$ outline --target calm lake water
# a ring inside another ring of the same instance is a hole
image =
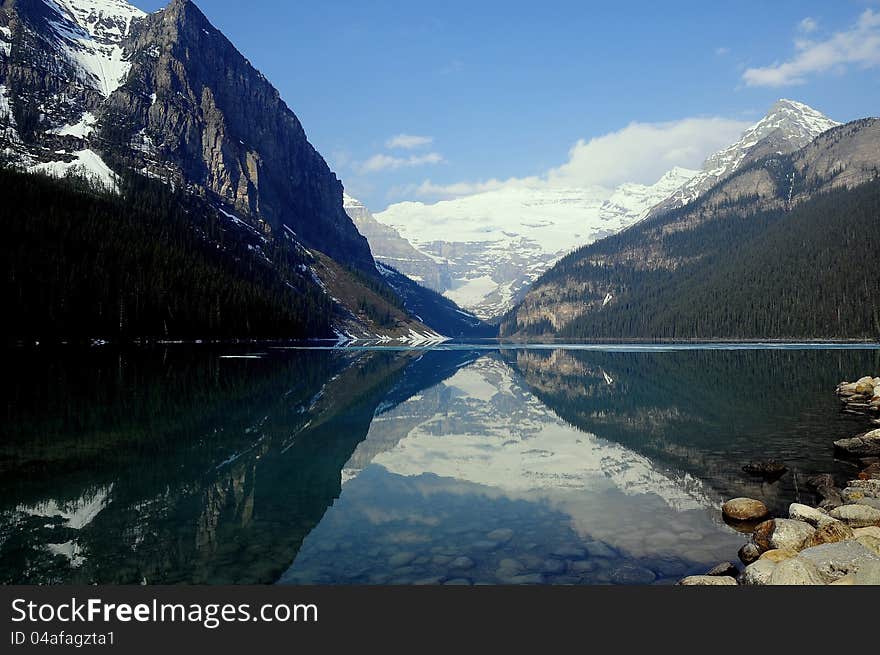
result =
[[[11,383],[0,446],[0,583],[186,583],[403,584],[426,583],[663,584],[733,558],[745,538],[722,523],[719,508],[725,498],[744,495],[760,498],[780,513],[791,501],[814,501],[804,479],[824,471],[845,479],[857,469],[852,463],[835,459],[831,441],[868,429],[867,418],[843,414],[833,391],[837,382],[880,371],[880,349],[823,347],[745,348],[562,347],[520,348],[457,345],[428,350],[350,350],[171,346],[139,350],[7,351],[7,380]],[[755,459],[784,461],[790,471],[772,484],[746,475],[741,467]]]

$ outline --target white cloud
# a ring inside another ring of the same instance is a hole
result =
[[[726,47],[719,47],[715,49],[715,54],[718,56],[725,56],[730,53],[730,48]]]
[[[798,23],[798,30],[803,33],[808,34],[814,32],[818,29],[818,22],[811,17],[806,17]]]
[[[626,182],[653,184],[667,171],[676,166],[698,170],[709,155],[737,140],[751,122],[712,117],[706,118],[688,118],[678,121],[658,123],[633,123],[620,130],[588,140],[580,140],[570,150],[567,162],[538,176],[502,180],[496,179],[440,185],[426,179],[422,184],[392,190],[396,197],[451,198],[511,187],[574,187],[578,188],[597,187],[612,188]]]
[[[678,121],[659,123],[633,123],[618,131],[585,141],[581,140],[571,148],[567,164],[547,172],[548,182],[556,186],[569,185],[585,186],[590,185],[613,187],[625,182],[653,183],[672,167],[700,168],[708,155],[734,142],[750,124],[740,121],[721,118],[688,118]]]
[[[409,185],[390,189],[389,197],[413,196],[423,198],[433,197],[440,198],[450,198],[467,196],[508,187],[539,186],[545,182],[539,178],[512,178],[505,180],[492,179],[484,181],[472,182],[463,181],[446,185],[433,183],[429,178],[418,185]]]
[[[443,157],[439,153],[433,152],[422,155],[414,155],[407,157],[397,157],[383,153],[374,155],[361,164],[358,168],[362,174],[378,172],[386,170],[395,170],[400,168],[439,164],[444,161]]]
[[[836,33],[827,39],[820,41],[800,40],[795,43],[796,55],[788,61],[764,67],[747,69],[743,74],[743,79],[748,86],[784,86],[804,83],[809,75],[838,69],[843,70],[848,66],[853,65],[868,68],[880,65],[880,13],[868,9],[862,13],[854,26],[848,30]]]
[[[387,149],[413,149],[424,146],[430,145],[433,141],[433,137],[425,136],[403,134],[399,134],[389,139],[385,144]]]

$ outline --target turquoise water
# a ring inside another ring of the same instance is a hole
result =
[[[27,583],[592,584],[663,584],[733,557],[744,538],[722,523],[718,509],[725,498],[740,494],[761,498],[779,512],[794,500],[812,501],[804,478],[825,471],[844,479],[855,471],[854,463],[835,459],[831,441],[867,429],[866,418],[843,414],[832,391],[837,382],[880,370],[880,351],[875,346],[802,344],[534,346],[483,344],[446,344],[430,349],[171,346],[138,350],[8,351],[11,388],[0,450],[0,582]],[[785,461],[789,473],[772,483],[745,475],[741,467],[755,458]]]

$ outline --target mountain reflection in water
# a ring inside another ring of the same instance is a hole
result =
[[[840,414],[832,389],[837,382],[878,368],[878,350],[696,350],[653,352],[551,349],[317,350],[179,348],[10,355],[13,384],[0,451],[0,576],[2,583],[546,583],[666,583],[731,557],[744,539],[720,522],[719,502],[733,494],[759,497],[778,510],[797,499],[808,500],[803,478],[818,471],[848,476],[851,465],[833,459],[831,440],[862,430],[864,419]],[[747,477],[740,468],[751,459],[783,460],[791,471],[773,485]]]

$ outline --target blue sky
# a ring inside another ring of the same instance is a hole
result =
[[[613,146],[621,136],[632,138],[631,123],[653,124],[647,140],[671,129],[687,147],[673,153],[666,145],[632,150],[618,161],[608,147],[600,154],[585,150],[595,165],[576,180],[581,183],[649,182],[659,168],[644,164],[653,158],[692,168],[746,121],[755,122],[780,96],[806,102],[840,122],[880,113],[880,3],[858,0],[827,2],[658,2],[482,1],[410,2],[337,0],[308,2],[201,0],[198,6],[275,85],[303,123],[309,137],[345,183],[347,189],[376,211],[403,199],[430,201],[491,187],[492,180],[546,177],[550,171],[564,169],[577,149],[600,137]],[[152,0],[134,0],[143,10],[152,11],[166,4]],[[596,168],[615,172],[596,176]]]

